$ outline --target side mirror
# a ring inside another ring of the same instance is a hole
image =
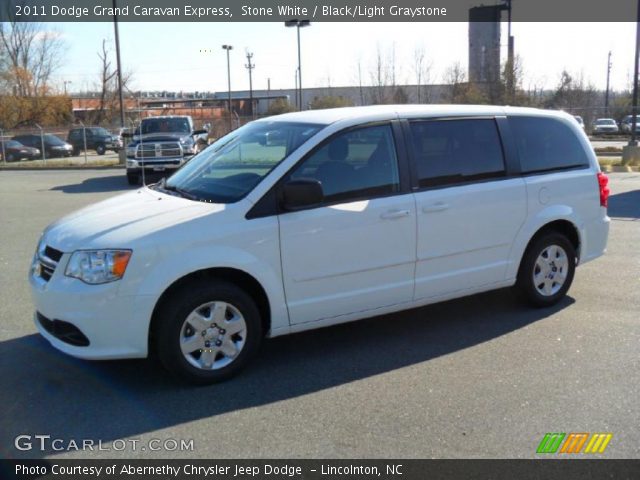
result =
[[[285,210],[294,211],[320,204],[323,200],[324,196],[322,188],[321,182],[315,179],[301,178],[302,179],[290,180],[284,184],[282,190],[282,206]]]

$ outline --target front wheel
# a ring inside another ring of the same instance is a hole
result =
[[[127,173],[127,180],[129,185],[138,185],[139,181],[139,177],[137,174],[133,174]]]
[[[158,356],[165,368],[180,378],[195,384],[206,384],[215,383],[229,378],[237,374],[257,352],[263,336],[262,325],[259,310],[250,296],[236,285],[223,281],[207,281],[201,284],[191,284],[175,292],[159,314],[155,333]]]
[[[99,155],[104,155],[106,152],[106,148],[104,145],[100,144],[99,143],[96,147],[96,153]]]
[[[573,280],[576,263],[576,252],[572,244],[564,235],[557,233],[550,233],[541,236],[530,245],[524,255],[517,278],[516,288],[524,299],[530,304],[537,307],[545,307],[553,305],[560,301],[566,294]]]

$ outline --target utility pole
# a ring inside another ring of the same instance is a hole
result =
[[[638,0],[637,8],[636,29],[636,44],[635,49],[634,72],[633,88],[632,111],[631,136],[630,140],[627,146],[623,147],[623,156],[622,161],[623,165],[640,161],[640,148],[638,148],[636,129],[637,125],[638,105],[638,92],[639,70],[640,44],[640,0]]]
[[[634,68],[633,98],[632,103],[632,126],[631,139],[628,145],[637,146],[636,130],[638,110],[638,93],[639,71],[640,43],[640,0],[638,0],[636,28],[636,44]]]
[[[118,85],[119,105],[120,111],[120,118],[121,128],[125,128],[125,115],[124,106],[123,91],[122,72],[120,50],[118,21],[116,12],[117,12],[116,0],[113,0],[112,2],[114,13],[113,20],[114,18],[114,32],[116,52],[117,71]]]
[[[267,109],[268,111],[271,105],[271,96],[270,98],[271,85],[270,78],[268,78],[267,81],[267,94],[268,92],[267,99]]]
[[[361,63],[362,62],[358,61],[358,71],[359,87],[360,105],[364,105],[364,99],[362,83],[361,67]]]
[[[249,53],[247,50],[246,55],[247,59],[247,63],[244,67],[248,69],[249,77],[249,86],[250,108],[250,114],[253,119],[254,116],[254,104],[253,99],[252,76],[252,71],[255,67],[255,64],[252,64],[253,53]]]
[[[605,100],[605,117],[609,117],[609,102],[610,82],[610,76],[612,64],[611,63],[611,57],[612,53],[610,50],[608,54],[607,67],[606,85]]]
[[[507,62],[508,66],[507,77],[507,90],[509,97],[511,103],[515,96],[515,78],[514,39],[512,32],[512,0],[506,0],[506,6],[508,18],[508,41]]]

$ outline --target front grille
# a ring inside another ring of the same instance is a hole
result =
[[[89,339],[83,334],[81,330],[71,323],[56,319],[51,320],[43,315],[39,312],[36,312],[37,319],[41,326],[49,333],[60,340],[71,345],[85,347],[90,345]]]
[[[181,161],[179,160],[153,160],[151,161],[140,161],[139,160],[138,165],[143,167],[146,166],[153,166],[176,165],[180,165]]]
[[[182,149],[179,143],[155,143],[153,144],[142,144],[137,146],[135,158],[138,159],[164,158],[169,157],[182,157],[183,153]]]
[[[59,262],[62,257],[63,253],[63,252],[60,251],[53,248],[49,246],[46,246],[44,252],[45,255],[50,259],[56,262]]]
[[[62,257],[63,253],[60,251],[49,246],[45,246],[42,250],[38,252],[39,274],[40,278],[46,282],[50,280],[54,273],[58,263]]]

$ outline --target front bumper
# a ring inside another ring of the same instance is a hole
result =
[[[78,358],[95,359],[145,358],[148,352],[148,333],[151,315],[156,301],[155,296],[143,295],[139,296],[120,294],[120,289],[127,291],[120,281],[99,285],[88,285],[79,280],[64,276],[63,272],[69,257],[65,254],[50,279],[46,282],[30,273],[29,280],[35,309],[34,322],[41,335],[60,351]],[[78,329],[88,342],[69,341],[64,334],[73,328]],[[57,321],[62,330],[55,331],[42,317],[52,322]]]
[[[186,163],[190,157],[184,157],[180,158],[176,158],[153,160],[144,161],[127,158],[126,165],[127,173],[141,173],[143,169],[147,172],[160,172],[176,170]]]
[[[50,150],[47,155],[50,157],[69,157],[73,155],[73,150],[71,149],[63,149],[59,150]]]

